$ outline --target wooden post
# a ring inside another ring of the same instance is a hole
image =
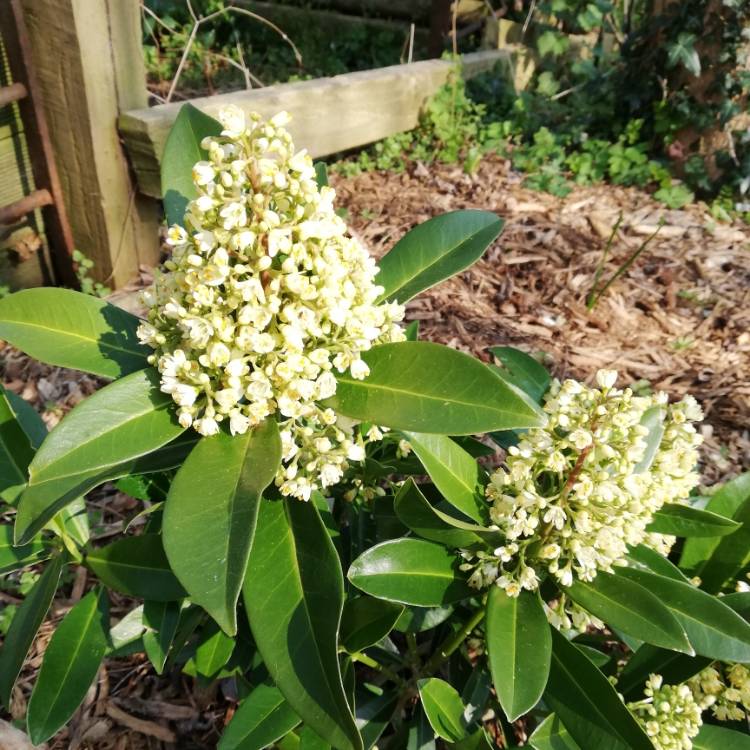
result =
[[[158,259],[158,203],[138,194],[117,132],[117,120],[120,112],[147,105],[145,70],[142,53],[139,2],[133,0],[21,0],[31,45],[34,70],[43,98],[53,149],[76,247],[95,262],[95,277],[113,286],[121,286],[137,274],[139,264],[154,264]]]

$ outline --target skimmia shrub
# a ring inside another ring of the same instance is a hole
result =
[[[181,671],[201,684],[219,681],[239,704],[217,742],[221,750],[337,748],[341,750],[517,747],[605,750],[748,748],[747,713],[750,702],[750,474],[702,495],[697,465],[699,405],[690,397],[671,404],[664,394],[639,395],[618,384],[612,370],[592,374],[592,384],[554,381],[535,359],[509,347],[494,347],[484,362],[444,346],[419,340],[416,325],[403,325],[404,306],[412,297],[470,266],[499,235],[503,221],[484,211],[459,211],[436,217],[408,232],[376,265],[338,217],[324,171],[293,146],[283,114],[268,120],[233,109],[220,113],[220,123],[185,104],[167,140],[161,174],[172,254],[143,298],[148,312],[143,321],[95,297],[60,289],[26,290],[0,300],[0,338],[45,362],[91,373],[111,381],[72,410],[49,434],[33,409],[10,392],[0,393],[0,570],[25,593],[7,628],[0,656],[0,701],[9,709],[17,681],[56,593],[77,566],[86,566],[96,584],[60,619],[47,645],[25,713],[30,738],[43,743],[63,728],[85,697],[103,662],[143,651],[157,673]],[[87,506],[86,495],[110,481],[139,507],[114,530]],[[130,608],[119,620],[110,616],[111,594]]]

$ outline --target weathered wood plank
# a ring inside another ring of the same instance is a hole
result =
[[[136,274],[140,263],[153,263],[158,257],[157,206],[137,198],[116,128],[119,111],[144,105],[147,100],[144,63],[142,57],[139,7],[138,0],[23,0],[24,15],[29,31],[35,71],[43,94],[46,114],[51,127],[51,138],[76,246],[95,262],[97,276],[115,286],[122,285]]]
[[[305,147],[316,158],[368,144],[393,134],[415,128],[422,105],[448,78],[453,64],[440,59],[299,82],[190,100],[192,104],[213,117],[227,104],[234,104],[248,112],[255,111],[269,117],[284,109],[294,117],[290,129],[299,148]],[[146,195],[160,197],[159,164],[168,132],[180,108],[181,102],[125,112],[118,122],[141,189]],[[469,77],[491,69],[497,62],[507,59],[507,51],[493,50],[466,55],[463,59],[464,76]]]

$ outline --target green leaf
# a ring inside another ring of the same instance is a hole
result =
[[[315,174],[316,176],[316,181],[318,188],[327,187],[329,184],[327,170],[327,166],[325,162],[319,162],[314,163]]]
[[[498,346],[490,347],[489,351],[501,364],[497,371],[503,379],[527,393],[534,402],[541,402],[551,383],[551,377],[549,373],[537,360],[525,353],[512,347]]]
[[[581,750],[581,747],[577,744],[568,731],[564,726],[557,715],[550,713],[536,729],[529,739],[529,744],[536,750]]]
[[[345,602],[340,627],[340,641],[349,653],[356,653],[378,642],[391,632],[397,621],[404,610],[403,606],[363,596]]]
[[[750,736],[746,733],[719,726],[708,724],[704,724],[701,728],[698,734],[692,741],[692,750],[750,750]]]
[[[232,436],[224,432],[201,440],[178,471],[171,485],[164,509],[163,524],[164,547],[172,569],[195,603],[203,607],[229,635],[237,633],[236,607],[244,577],[263,490],[273,481],[281,460],[281,444],[277,422],[272,417],[243,435]]]
[[[299,750],[330,750],[331,746],[321,738],[308,726],[303,726],[299,732]]]
[[[271,745],[299,724],[300,720],[276,687],[260,683],[244,700],[228,725],[218,745],[218,750],[261,750]]]
[[[446,682],[438,678],[419,679],[418,685],[421,702],[427,718],[435,733],[440,737],[450,742],[456,742],[466,739],[469,735],[464,715],[465,708],[457,691]]]
[[[48,364],[79,370],[109,378],[117,378],[147,367],[146,359],[151,350],[138,342],[136,331],[140,321],[135,316],[96,297],[60,288],[34,288],[20,291],[0,299],[0,337],[32,357]]]
[[[254,639],[272,678],[296,713],[322,737],[339,750],[362,750],[362,743],[345,695],[337,653],[337,641],[344,596],[343,578],[337,553],[314,504],[294,500],[274,501],[264,500],[261,504],[243,588],[243,597]]]
[[[539,596],[536,592],[524,591],[517,597],[510,597],[498,585],[490,588],[487,605],[487,617],[485,626],[487,650],[494,684],[498,699],[509,721],[512,722],[533,708],[539,701],[544,691],[549,675],[552,644],[549,625]]]
[[[344,416],[369,421],[395,429],[454,435],[472,434],[498,430],[532,427],[544,424],[546,417],[527,396],[504,381],[481,362],[467,355],[444,346],[428,342],[404,342],[379,345],[364,353],[363,358],[371,372],[365,380],[356,380],[348,374],[339,375],[336,395],[322,403]]]
[[[750,621],[750,592],[744,591],[723,595],[721,598],[722,602],[729,606],[747,621]]]
[[[143,643],[145,652],[158,674],[162,674],[168,654],[176,633],[180,617],[181,603],[177,601],[164,602],[156,601],[146,601],[143,608],[142,625],[146,628],[143,634]]]
[[[407,746],[407,750],[435,750],[435,734],[424,712],[420,706],[415,717],[414,716],[408,728]]]
[[[482,543],[481,533],[486,533],[486,528],[459,520],[432,506],[411,477],[402,485],[394,499],[394,509],[399,520],[416,534],[428,540],[437,542],[451,548],[467,548]]]
[[[448,502],[470,519],[482,524],[488,515],[487,504],[482,501],[483,494],[481,489],[484,473],[474,458],[447,436],[433,434],[406,432],[405,436],[433,482]]]
[[[725,536],[731,534],[741,527],[741,523],[712,512],[678,504],[667,504],[653,514],[653,519],[646,531],[683,537],[710,537]]]
[[[706,506],[706,510],[731,519],[734,514],[750,496],[750,472],[746,472],[725,484],[712,495]],[[686,539],[680,561],[680,567],[691,575],[699,575],[702,568],[721,541],[720,537],[705,539],[706,538]]]
[[[684,629],[696,654],[720,660],[744,662],[750,662],[750,626],[735,612],[715,597],[689,584],[633,568],[615,568],[617,573],[643,586],[660,599],[675,615]]]
[[[721,539],[709,558],[700,569],[701,587],[710,592],[715,593],[719,591],[726,585],[733,587],[735,579],[750,565],[750,496],[737,509],[732,517],[732,521],[740,525],[740,528],[730,535]]]
[[[13,529],[9,524],[0,524],[0,574],[21,568],[49,557],[49,553],[40,536],[32,538],[28,543],[21,546],[14,546]]]
[[[233,638],[225,634],[215,622],[209,621],[202,633],[194,658],[195,665],[197,674],[207,679],[214,679],[229,660],[235,647],[235,642]]]
[[[83,700],[97,674],[107,648],[108,620],[108,604],[106,590],[88,592],[68,613],[53,634],[44,655],[40,671],[29,702],[27,718],[28,732],[33,745],[40,744],[50,738],[67,723]]]
[[[195,164],[207,158],[207,153],[200,145],[204,137],[221,135],[222,127],[220,123],[188,103],[182,105],[165,142],[164,151],[161,163],[161,187],[167,225],[177,224],[182,225],[188,202],[198,196],[192,177],[192,171]]]
[[[694,653],[683,627],[675,616],[652,591],[622,576],[600,570],[592,582],[576,581],[565,590],[577,604],[612,627],[628,635],[651,644],[693,655]]]
[[[699,54],[695,47],[696,38],[695,34],[687,32],[681,32],[675,41],[667,45],[667,61],[668,67],[674,67],[679,64],[683,65],[689,73],[696,77],[701,74],[701,62]]]
[[[493,213],[475,210],[460,210],[439,215],[410,229],[379,262],[380,271],[375,281],[385,289],[379,300],[396,300],[403,304],[421,292],[468,268],[482,256],[487,248],[501,232],[504,222]]]
[[[108,655],[121,649],[123,649],[139,641],[145,630],[144,621],[144,605],[139,605],[126,614],[119,622],[112,626],[109,632],[110,647],[108,651]]]
[[[8,397],[8,392],[0,385],[0,499],[12,504],[25,486],[28,478],[28,467],[34,455],[34,449],[28,436],[23,429],[18,419],[15,411]]]
[[[86,504],[83,497],[79,497],[61,509],[46,527],[62,538],[69,537],[80,547],[84,547],[90,539],[90,530]]]
[[[124,537],[106,546],[88,551],[84,562],[106,586],[122,593],[152,601],[171,601],[181,599],[187,594],[171,570],[163,548],[161,536],[157,534],[145,534],[138,536]]]
[[[364,688],[357,691],[355,703],[356,704],[355,717],[356,724],[362,736],[365,750],[368,750],[374,746],[392,718],[398,699],[398,694],[394,692],[385,693],[376,696]]]
[[[349,580],[358,588],[375,597],[396,602],[426,607],[435,607],[456,602],[471,596],[475,591],[468,586],[465,578],[458,570],[457,556],[440,545],[418,539],[406,538],[383,542],[369,549],[353,562],[348,573]]]
[[[403,613],[399,618],[396,624],[395,629],[400,632],[409,633],[415,633],[424,632],[436,628],[448,619],[453,614],[453,606],[448,606],[427,608],[429,607],[407,606]]]
[[[47,428],[39,413],[24,399],[12,392],[6,390],[5,395],[12,410],[20,426],[27,437],[33,449],[37,451],[47,434]]]
[[[104,481],[126,474],[137,465],[139,459],[171,442],[185,430],[174,420],[171,397],[159,391],[159,374],[153,370],[144,370],[132,374],[108,385],[77,405],[48,436],[29,466],[30,478],[28,487],[21,497],[16,518],[16,540],[22,543],[38,531],[64,506]]]
[[[683,574],[681,570],[660,553],[653,549],[642,544],[630,548],[626,557],[630,566],[649,571],[679,581],[689,583],[689,579]]]
[[[476,664],[462,690],[461,696],[462,700],[466,706],[466,710],[465,714],[468,722],[479,721],[484,714],[490,694],[490,690],[492,685],[492,678],[490,672],[480,664]]]
[[[558,716],[572,737],[581,747],[599,750],[653,750],[653,746],[643,730],[618,696],[617,692],[608,680],[580,650],[555,629],[551,629],[553,646],[549,681],[544,696],[545,702]]]
[[[0,703],[9,709],[13,686],[22,668],[33,641],[45,617],[54,597],[64,563],[62,555],[56,555],[48,564],[14,615],[0,651]]]

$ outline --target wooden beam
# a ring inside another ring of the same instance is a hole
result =
[[[249,112],[255,110],[267,118],[282,110],[288,111],[293,118],[290,128],[298,148],[306,148],[316,158],[364,145],[415,127],[423,104],[446,82],[453,65],[448,61],[430,60],[385,68],[190,100],[192,104],[213,117],[227,104],[234,104]],[[180,108],[181,102],[125,112],[120,119],[120,130],[143,193],[155,197],[161,196],[159,166],[168,132]],[[465,55],[463,59],[464,76],[469,77],[492,69],[496,63],[507,60],[507,51],[493,50]]]
[[[39,83],[51,131],[50,136],[76,247],[95,262],[95,276],[113,286],[121,286],[136,274],[140,264],[154,264],[158,259],[158,205],[138,195],[117,133],[117,118],[121,111],[146,105],[145,67],[142,57],[139,0],[22,0],[23,14],[29,31],[33,68]]]

